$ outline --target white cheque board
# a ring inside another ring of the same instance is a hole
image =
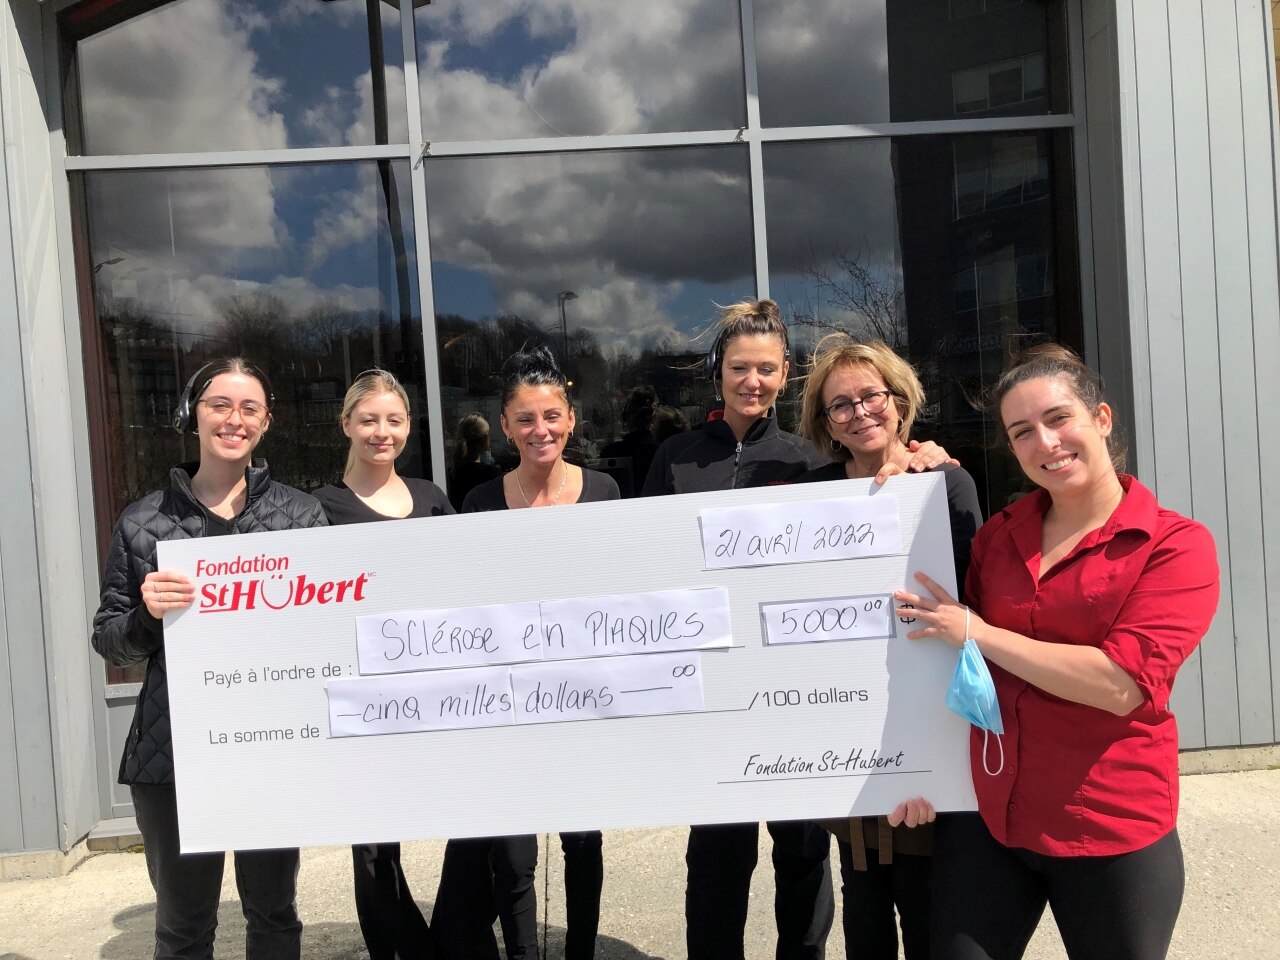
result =
[[[884,813],[909,796],[927,795],[941,811],[975,809],[967,750],[968,726],[942,702],[957,654],[943,643],[906,640],[910,626],[883,612],[892,595],[922,569],[951,590],[955,582],[943,475],[895,477],[878,492],[866,481],[844,481],[160,543],[160,568],[184,571],[197,583],[197,604],[164,620],[182,847],[185,852]],[[715,568],[704,553],[704,524],[735,516],[809,538],[788,554],[777,540],[772,563]],[[843,552],[866,517],[896,524],[894,554],[823,560],[823,550]],[[822,504],[847,498],[861,498],[856,525]]]

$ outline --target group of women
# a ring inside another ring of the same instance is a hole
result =
[[[923,575],[896,596],[916,620],[909,640],[975,646],[988,664],[1004,723],[1002,737],[974,729],[971,759],[979,812],[936,815],[926,797],[908,798],[885,818],[767,824],[773,839],[778,958],[822,958],[835,910],[828,856],[833,832],[840,852],[846,955],[877,959],[898,957],[897,912],[907,959],[1019,958],[1048,903],[1072,958],[1157,958],[1165,955],[1182,898],[1181,856],[1177,836],[1177,735],[1167,701],[1175,674],[1206,630],[1217,603],[1218,579],[1213,541],[1203,526],[1160,507],[1142,483],[1120,471],[1112,416],[1095,375],[1067,349],[1045,344],[1016,359],[992,392],[990,411],[1034,491],[982,524],[974,482],[937,446],[909,436],[925,398],[915,371],[888,347],[835,335],[819,343],[803,394],[800,437],[781,431],[772,410],[791,373],[787,333],[775,303],[762,299],[726,307],[715,326],[706,369],[724,403],[723,417],[663,442],[653,458],[643,493],[657,495],[863,477],[882,482],[906,469],[944,471],[961,599]],[[399,477],[394,466],[410,431],[406,393],[389,373],[375,369],[356,378],[343,404],[342,428],[352,442],[344,479],[309,496],[272,481],[254,451],[271,424],[272,392],[266,374],[241,359],[227,359],[199,370],[180,398],[177,427],[199,434],[200,459],[173,469],[169,486],[126,508],[113,535],[93,637],[95,649],[116,665],[146,661],[147,670],[119,778],[131,787],[156,897],[156,957],[211,957],[223,857],[179,854],[169,735],[162,616],[192,603],[193,585],[183,574],[155,569],[157,540],[449,514],[454,509],[433,483]],[[353,848],[357,910],[371,958],[496,958],[495,918],[509,959],[537,956],[534,836],[450,841],[430,927],[411,897],[394,844]],[[609,476],[565,462],[564,450],[576,422],[565,379],[545,349],[512,357],[504,368],[501,428],[520,458],[514,470],[479,482],[461,502],[461,512],[548,507],[619,497]],[[689,958],[742,958],[750,879],[756,863],[757,823],[692,827],[687,848],[686,932]],[[249,957],[299,957],[301,927],[294,902],[298,852],[237,852],[234,865],[246,920]],[[590,958],[594,952],[603,877],[601,834],[562,834],[567,910],[566,958]]]

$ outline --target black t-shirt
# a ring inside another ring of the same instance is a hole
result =
[[[499,476],[471,490],[464,501],[461,512],[466,513],[509,509],[507,504],[503,487],[503,477]],[[620,493],[617,483],[609,476],[600,472],[583,468],[583,487],[577,503],[595,502],[621,499]]]
[[[379,513],[368,506],[342,481],[316,489],[312,495],[320,501],[331,525],[392,520],[401,518],[392,517]],[[404,519],[448,515],[452,515],[454,511],[444,493],[433,483],[422,478],[404,477],[404,481],[412,497],[413,506],[411,511]]]
[[[460,511],[466,496],[473,488],[503,473],[495,464],[488,464],[476,461],[465,463],[449,477],[449,499],[456,512]]]

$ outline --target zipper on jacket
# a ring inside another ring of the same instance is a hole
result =
[[[738,473],[743,447],[743,441],[738,441],[736,445],[733,467],[733,473],[731,485],[731,489],[737,489],[737,483]]]

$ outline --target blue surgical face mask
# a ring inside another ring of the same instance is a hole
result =
[[[990,775],[997,775],[1003,768],[1003,746],[1000,738],[1004,731],[997,695],[989,669],[975,641],[969,635],[970,613],[966,607],[965,638],[946,696],[946,706],[972,724],[984,730],[983,757],[984,769]],[[1001,753],[998,768],[993,771],[987,766],[987,739],[991,733],[996,734]]]

